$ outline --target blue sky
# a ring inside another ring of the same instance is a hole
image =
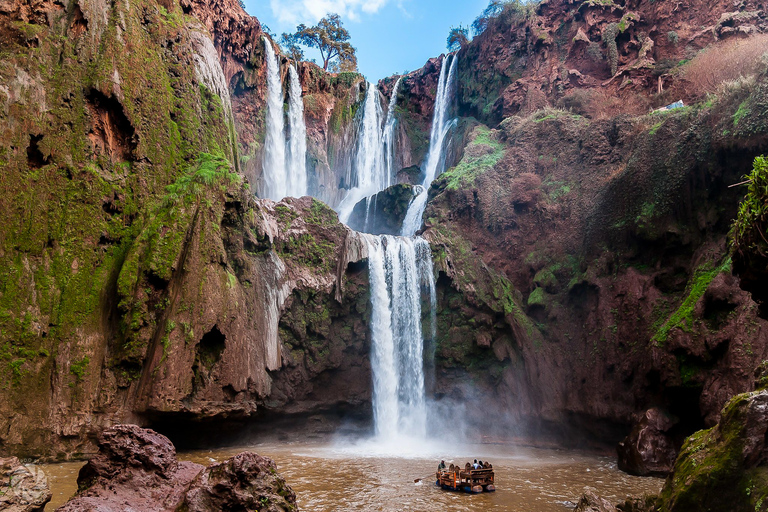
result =
[[[446,38],[451,27],[462,24],[468,26],[488,4],[487,0],[268,0],[245,0],[246,10],[268,26],[273,33],[293,32],[298,23],[315,24],[327,11],[340,14],[343,24],[350,31],[351,43],[357,48],[358,68],[370,81],[376,81],[387,76],[421,68],[428,59],[446,52]],[[307,53],[307,58],[313,58],[315,54]]]

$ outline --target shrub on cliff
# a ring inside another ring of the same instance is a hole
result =
[[[689,62],[685,64],[682,70],[683,77],[688,84],[688,94],[694,97],[702,97],[707,94],[716,92],[723,83],[753,76],[766,67],[766,56],[768,52],[768,33],[744,39],[733,39],[713,44],[701,51]]]

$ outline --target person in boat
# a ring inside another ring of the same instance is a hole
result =
[[[438,471],[441,471],[446,469],[446,466],[444,460],[441,460],[441,461],[438,467]]]
[[[480,460],[478,462],[478,469],[483,469],[484,467],[483,462],[484,461]]]
[[[478,461],[479,460],[475,459],[472,466],[473,469],[477,469],[479,468]]]

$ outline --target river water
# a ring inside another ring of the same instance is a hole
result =
[[[530,448],[486,444],[454,447],[450,457],[446,450],[441,456],[439,448],[396,457],[380,452],[375,445],[283,443],[271,443],[245,447],[179,453],[179,458],[207,465],[215,461],[222,461],[242,451],[249,450],[271,458],[276,462],[280,473],[297,493],[299,508],[304,511],[425,511],[432,510],[534,512],[561,512],[572,509],[587,485],[596,489],[598,493],[613,502],[619,502],[627,497],[660,492],[663,479],[631,477],[618,470],[614,458],[566,450]],[[493,463],[496,476],[497,492],[472,495],[442,491],[434,485],[434,472],[441,457],[449,463],[463,464],[476,458]],[[82,463],[63,463],[43,466],[49,477],[54,497],[46,510],[51,511],[65,502],[76,490],[76,476]],[[424,479],[415,484],[414,479]]]

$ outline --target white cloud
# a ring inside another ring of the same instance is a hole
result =
[[[390,0],[270,0],[270,6],[273,13],[281,25],[292,28],[299,23],[313,24],[329,13],[338,13],[343,20],[357,21],[361,13],[374,14],[387,4]]]

